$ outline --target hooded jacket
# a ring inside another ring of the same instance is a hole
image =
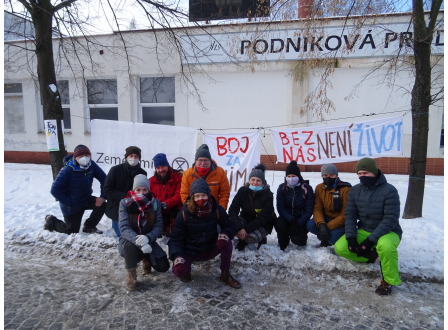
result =
[[[221,167],[217,166],[216,162],[212,159],[209,173],[202,179],[206,180],[211,190],[211,194],[226,211],[230,195],[230,187],[228,179],[225,171]],[[187,169],[184,173],[182,178],[181,193],[181,197],[182,203],[186,203],[185,202],[190,194],[190,187],[192,182],[197,179],[202,178],[200,174],[197,172],[195,164],[193,167]]]
[[[295,187],[290,187],[285,183],[281,183],[277,191],[277,210],[280,216],[289,222],[291,222],[296,218],[300,226],[304,226],[311,217],[313,213],[313,211],[315,196],[312,187],[308,184],[304,182],[307,192],[305,196],[301,184],[297,184]],[[284,187],[285,191],[282,191]]]
[[[270,186],[268,184],[264,184],[263,188],[258,191],[254,191],[249,188],[249,183],[246,183],[246,185],[240,188],[232,201],[229,211],[229,216],[234,222],[238,230],[245,228],[247,233],[251,233],[261,227],[263,227],[270,235],[276,217],[275,214],[273,202],[273,194],[270,190]]]
[[[378,239],[392,231],[402,238],[402,230],[399,223],[400,211],[400,203],[398,191],[394,186],[388,183],[385,177],[379,169],[377,176],[377,182],[373,185],[368,187],[358,184],[351,188],[349,192],[345,214],[345,225],[346,239],[357,238],[357,228],[364,230],[371,233],[368,237],[373,243],[377,243]]]
[[[106,174],[92,159],[89,168],[85,170],[74,164],[73,154],[64,157],[63,162],[64,165],[58,174],[51,187],[51,194],[59,201],[61,210],[64,216],[68,216],[85,209],[87,205],[87,199],[93,194],[92,186],[94,177],[100,182],[101,188],[101,192],[100,197],[105,198],[104,185]]]
[[[155,195],[153,196],[161,201],[159,202],[165,202],[167,206],[167,210],[162,210],[162,215],[169,215],[171,209],[175,207],[178,211],[182,209],[182,203],[180,193],[181,189],[182,177],[182,172],[174,171],[170,166],[168,169],[170,177],[168,181],[164,185],[162,182],[158,181],[156,177],[152,176],[149,180],[150,184],[150,191]]]

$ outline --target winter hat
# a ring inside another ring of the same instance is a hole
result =
[[[206,144],[202,144],[197,150],[195,156],[195,162],[198,158],[203,157],[204,157],[210,160],[211,160],[211,154],[210,154],[208,146]]]
[[[153,159],[154,164],[154,168],[156,168],[160,166],[165,166],[170,167],[170,166],[167,159],[166,155],[163,153],[158,153],[160,154],[156,154]]]
[[[300,169],[297,165],[297,162],[293,160],[293,161],[289,162],[291,163],[286,167],[286,176],[290,175],[291,174],[298,176],[300,179],[301,175],[300,173]]]
[[[361,159],[360,159],[356,165],[355,169],[356,173],[360,170],[364,170],[372,173],[376,175],[378,174],[378,168],[377,168],[375,160],[371,158],[366,157]]]
[[[259,163],[251,172],[249,176],[249,179],[253,178],[251,177],[256,177],[262,180],[264,186],[266,184],[265,175],[266,166],[262,163]]]
[[[133,190],[134,190],[138,187],[145,187],[149,189],[150,189],[149,179],[144,175],[143,174],[139,174],[134,177],[133,186]]]
[[[211,191],[208,184],[205,180],[201,179],[195,179],[197,180],[193,181],[190,187],[190,196],[194,195],[196,193],[203,193],[207,195],[210,195]]]
[[[328,164],[324,164],[321,168],[321,176],[322,176],[326,174],[333,174],[338,175],[338,171],[335,165],[334,165],[330,163]]]
[[[84,145],[78,145],[74,150],[73,157],[75,158],[81,155],[83,155],[87,154],[91,156],[91,153],[88,147]]]
[[[130,147],[126,148],[125,158],[132,154],[137,154],[140,159],[141,159],[141,149],[135,146],[128,146]]]

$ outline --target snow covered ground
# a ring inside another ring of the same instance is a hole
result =
[[[92,235],[84,234],[68,235],[43,230],[44,218],[46,214],[52,214],[63,220],[58,204],[50,193],[52,179],[50,165],[12,164],[7,163],[4,167],[4,233],[5,243],[12,242],[58,246],[62,248],[80,249],[94,253],[113,252],[118,241],[112,229],[110,220],[104,216],[98,227],[104,231],[104,235]],[[418,219],[400,221],[403,231],[402,241],[398,249],[400,274],[410,277],[419,277],[436,281],[443,281],[444,273],[444,198],[444,177],[427,176],[424,202],[423,217]],[[275,274],[278,268],[287,269],[292,273],[299,273],[306,269],[311,269],[325,277],[325,273],[333,271],[363,273],[378,272],[378,264],[361,264],[352,262],[336,255],[332,247],[318,249],[319,242],[314,235],[309,234],[308,246],[299,249],[291,243],[285,253],[279,250],[275,230],[268,238],[268,245],[258,250],[241,252],[235,251],[233,257],[235,270],[246,277],[251,277],[251,267],[268,266],[262,268]],[[400,195],[402,214],[406,198],[408,175],[386,175],[387,180],[397,188]],[[283,182],[284,172],[267,171],[266,178],[274,194],[279,184]],[[320,173],[302,173],[304,178],[310,180],[310,185],[314,187],[321,182]],[[355,184],[359,182],[355,173],[340,173],[341,179]],[[167,252],[166,238],[158,241]],[[86,211],[84,216],[86,220],[90,211]]]

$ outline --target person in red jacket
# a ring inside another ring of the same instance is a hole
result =
[[[183,203],[182,205],[180,193],[182,178],[182,171],[176,171],[171,168],[165,154],[161,153],[155,155],[153,159],[155,171],[153,176],[149,179],[150,185],[150,190],[154,195],[154,197],[160,200],[162,208],[163,226],[163,233],[165,236],[169,236],[174,225],[174,221],[178,212],[182,209]]]

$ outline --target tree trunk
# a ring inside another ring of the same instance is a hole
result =
[[[43,115],[45,120],[52,119],[57,119],[57,133],[59,145],[59,151],[49,151],[52,170],[53,180],[63,166],[63,159],[67,154],[64,144],[63,135],[61,128],[61,123],[63,119],[63,111],[59,91],[53,92],[50,86],[56,84],[56,79],[53,56],[52,31],[53,8],[49,1],[41,1],[41,7],[35,6],[31,14],[35,29],[36,41],[37,71],[40,91],[40,95],[43,108]]]

